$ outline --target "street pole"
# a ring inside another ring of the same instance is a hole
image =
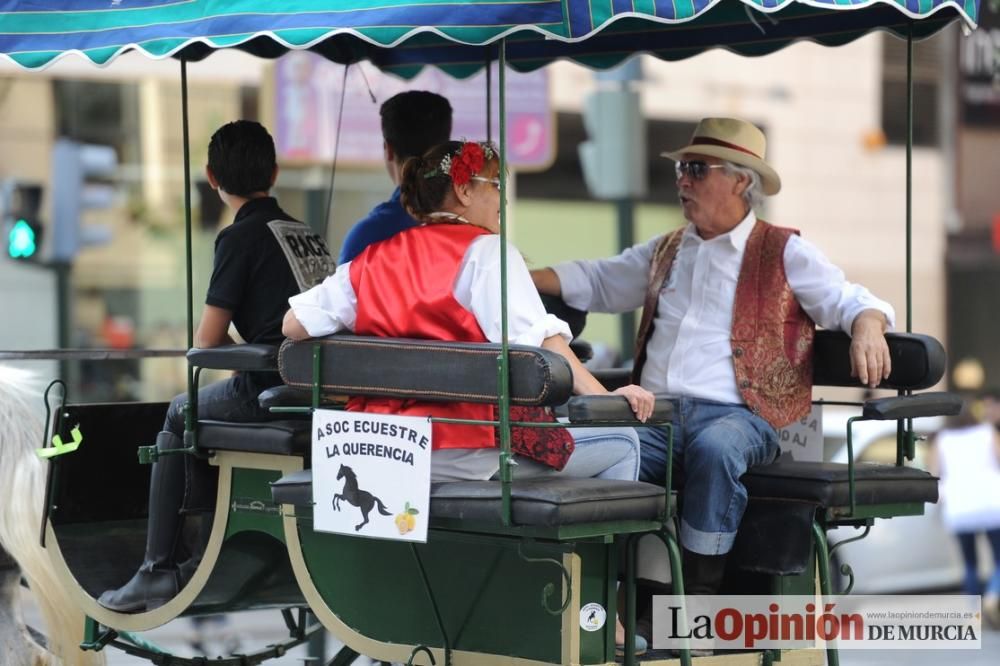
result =
[[[72,311],[71,282],[72,264],[64,261],[56,261],[51,265],[56,277],[56,292],[57,340],[59,349],[71,349]],[[65,382],[67,389],[79,394],[78,373],[78,363],[64,359],[59,361],[59,376]]]
[[[623,251],[635,244],[635,234],[634,215],[635,203],[632,198],[623,198],[616,201],[617,220],[618,252]],[[636,320],[635,310],[631,310],[620,314],[619,325],[621,344],[621,354],[622,360],[633,358],[635,350]]]

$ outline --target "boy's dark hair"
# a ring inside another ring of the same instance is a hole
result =
[[[430,148],[450,140],[452,124],[452,108],[447,99],[440,95],[426,91],[406,91],[392,97],[382,104],[380,111],[383,138],[395,153],[396,160],[400,163],[411,157],[423,156]]]
[[[208,166],[223,191],[236,196],[246,197],[254,193],[267,191],[271,188],[276,161],[274,142],[267,130],[258,122],[247,120],[238,120],[223,125],[212,135],[208,149]]]

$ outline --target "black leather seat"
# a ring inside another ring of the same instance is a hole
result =
[[[205,420],[199,421],[198,444],[200,448],[220,450],[291,455],[308,455],[311,447],[311,420],[279,420],[245,423]]]
[[[513,482],[511,488],[511,518],[514,525],[548,527],[562,525],[628,520],[662,520],[665,503],[665,492],[662,487],[646,483],[613,480],[568,478],[540,478]],[[431,518],[447,518],[479,523],[500,523],[501,485],[496,481],[465,481],[434,484],[431,491]]]
[[[750,469],[741,479],[752,498],[788,499],[810,502],[824,508],[848,506],[850,502],[848,465],[840,463],[820,463],[789,460],[780,460],[774,463]],[[936,502],[938,498],[937,478],[922,470],[910,467],[870,463],[857,463],[855,467],[855,498],[858,505],[870,505],[921,502]]]
[[[637,482],[594,479],[545,478],[516,481],[511,486],[511,516],[514,525],[543,527],[625,520],[653,521],[662,519],[665,502],[664,488],[655,485]],[[499,481],[464,481],[433,484],[431,488],[431,519],[460,519],[472,524],[500,526],[501,488]],[[312,506],[312,470],[302,470],[285,476],[272,484],[272,495],[276,503],[303,506]]]
[[[812,565],[814,554],[812,525],[818,516],[827,527],[855,519],[845,510],[851,505],[848,464],[805,462],[781,459],[773,463],[752,468],[741,478],[750,496],[734,545],[734,560],[740,569],[776,575],[800,574]],[[922,470],[910,467],[859,462],[855,466],[855,507],[914,505],[938,501],[937,478]],[[773,548],[779,542],[782,548]]]

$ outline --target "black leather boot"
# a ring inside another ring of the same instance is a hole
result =
[[[718,593],[725,571],[727,554],[717,555],[704,555],[682,548],[682,561],[684,580],[685,595],[714,595]]]
[[[193,576],[201,562],[211,535],[214,524],[214,513],[203,512],[184,514],[186,520],[193,524],[193,536],[191,528],[187,529],[186,549],[178,548],[178,585],[181,590]],[[180,554],[183,549],[183,555]]]
[[[718,594],[725,571],[727,554],[717,555],[704,555],[682,548],[682,562],[684,582],[684,591],[686,596],[708,596]],[[713,656],[713,650],[707,649],[691,649],[690,653],[692,657]]]
[[[136,573],[123,587],[103,593],[98,601],[102,606],[118,612],[129,613],[150,611],[163,605],[175,596],[179,590],[178,571],[176,560],[176,551],[180,538],[183,520],[180,513],[185,489],[185,470],[183,454],[171,454],[160,457],[153,465],[150,487],[146,550],[144,560]],[[158,433],[156,445],[160,451],[183,448],[183,440],[172,433],[165,431]]]

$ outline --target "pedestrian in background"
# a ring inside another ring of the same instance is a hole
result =
[[[984,393],[960,415],[954,425],[939,432],[935,439],[934,454],[935,471],[941,478],[942,511],[945,525],[957,538],[961,549],[965,570],[963,588],[967,595],[983,595],[983,611],[986,622],[1000,628],[1000,436],[997,426],[1000,421],[1000,404],[997,390]],[[976,539],[978,533],[985,533],[993,556],[993,570],[984,589],[979,580]]]

